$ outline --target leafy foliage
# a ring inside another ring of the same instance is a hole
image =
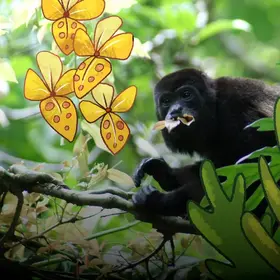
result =
[[[131,136],[122,150],[114,156],[105,144],[100,133],[100,122],[89,123],[82,119],[74,143],[64,142],[56,132],[45,124],[38,107],[24,98],[23,89],[26,74],[29,68],[38,73],[35,57],[41,50],[49,50],[61,57],[65,70],[76,69],[87,59],[98,60],[94,57],[79,57],[73,53],[64,56],[61,51],[70,51],[59,40],[58,19],[47,20],[42,12],[40,0],[1,0],[0,8],[0,165],[7,167],[14,163],[22,163],[34,170],[47,172],[77,190],[98,191],[112,185],[134,191],[130,175],[142,156],[162,156],[173,166],[191,162],[189,158],[181,155],[174,157],[163,144],[159,133],[152,131],[155,119],[151,89],[155,81],[163,75],[187,66],[201,67],[214,77],[225,75],[261,78],[269,82],[279,82],[276,63],[279,59],[279,1],[218,1],[195,2],[187,0],[130,0],[125,1],[105,0],[105,9],[101,18],[117,16],[123,19],[120,32],[134,34],[134,46],[128,61],[113,59],[110,66],[111,72],[104,81],[114,86],[114,93],[119,93],[133,84],[139,89],[133,110],[122,114],[123,121],[130,127]],[[274,248],[275,255],[279,250],[280,229],[272,236],[272,226],[276,220],[277,196],[271,177],[276,181],[279,177],[279,156],[278,147],[265,147],[239,160],[238,164],[217,170],[217,175],[227,178],[218,189],[212,190],[212,197],[220,197],[215,203],[216,212],[203,214],[197,224],[202,231],[209,229],[209,237],[217,248],[216,241],[224,240],[219,253],[201,237],[177,233],[174,239],[176,264],[175,268],[168,266],[168,262],[173,253],[169,245],[152,258],[148,268],[142,264],[133,269],[133,276],[147,279],[147,273],[158,276],[160,266],[162,279],[175,277],[180,278],[195,279],[209,275],[202,260],[213,259],[224,263],[207,261],[208,266],[215,275],[226,275],[228,270],[235,276],[248,270],[247,264],[254,270],[263,268],[273,274],[277,268],[278,259],[269,248]],[[132,215],[101,209],[97,207],[83,207],[67,204],[62,200],[32,193],[24,195],[24,204],[16,230],[16,237],[24,237],[27,243],[17,244],[5,253],[8,258],[26,261],[38,268],[80,273],[81,278],[88,273],[106,276],[120,265],[125,266],[152,252],[160,242],[161,236],[152,230],[149,223],[138,223]],[[0,196],[3,206],[0,216],[1,234],[7,230],[13,219],[17,202],[15,195]],[[241,214],[243,210],[249,211],[255,208],[264,195],[270,200],[270,206],[260,224],[250,213]],[[90,22],[70,17],[70,12],[62,19],[69,24],[82,24],[89,34],[93,35],[98,21],[92,13]],[[270,186],[260,186],[254,195],[242,206],[238,200],[243,200],[243,190],[264,177]],[[250,125],[262,131],[279,129],[279,117],[259,120]],[[262,160],[261,165],[244,163],[246,159],[258,158],[260,156],[269,157],[268,166]],[[208,189],[218,184],[210,164],[205,176],[210,178]],[[219,203],[232,211],[231,198],[239,205],[238,212],[222,213]],[[39,244],[40,249],[28,250],[29,241]],[[202,221],[207,216],[217,227],[216,232],[208,220]],[[235,178],[242,172],[247,186],[243,186],[242,177]],[[229,225],[226,232],[221,229],[220,224]],[[76,105],[78,101],[74,95],[68,94]],[[236,260],[239,266],[225,266]],[[245,257],[248,252],[252,258],[251,264]],[[93,102],[92,96],[88,95],[83,99]],[[231,230],[239,236],[236,241]],[[249,250],[241,257],[241,250]],[[90,45],[94,40],[94,36],[90,36]],[[261,167],[263,174],[261,178],[259,171]],[[226,239],[231,234],[233,240]],[[235,184],[235,197],[232,189]],[[279,144],[279,132],[276,133]],[[78,119],[82,117],[78,111]]]
[[[280,253],[279,238],[272,229],[275,221],[279,232],[279,215],[280,191],[276,183],[279,179],[279,146],[271,148],[268,147],[255,152],[239,161],[241,162],[245,159],[259,158],[259,163],[241,164],[226,167],[219,169],[215,172],[214,167],[209,161],[205,161],[202,168],[202,178],[206,194],[207,202],[203,201],[203,205],[210,205],[212,210],[207,210],[203,207],[190,202],[188,206],[191,219],[203,236],[226,258],[228,262],[222,262],[215,260],[206,260],[206,265],[211,272],[217,277],[224,279],[248,278],[251,279],[263,275],[272,279],[280,279]],[[269,210],[260,221],[252,214],[249,211],[257,206],[264,195],[269,204]],[[254,200],[249,199],[245,201],[245,180],[247,186],[261,178],[261,184],[255,194]],[[277,125],[279,118],[280,100],[279,98],[275,105],[274,120],[276,129],[275,134],[279,134],[279,128]],[[218,177],[221,175],[226,176],[226,181],[220,185]],[[271,160],[269,166],[263,156],[270,156]]]

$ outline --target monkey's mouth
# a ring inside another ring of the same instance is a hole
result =
[[[174,118],[172,119],[164,120],[157,122],[153,128],[155,130],[161,130],[165,128],[167,128],[167,129],[169,133],[176,127],[181,123],[185,125],[190,126],[195,120],[193,116],[188,114],[185,114],[181,117]]]

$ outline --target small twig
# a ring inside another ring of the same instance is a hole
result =
[[[128,212],[116,212],[118,213],[113,213],[101,215],[100,217],[102,218],[114,216],[118,215],[116,216],[125,214]]]
[[[175,246],[173,238],[171,236],[170,241],[170,243],[172,252],[172,256],[170,265],[173,266],[175,266]]]
[[[20,216],[24,201],[23,195],[21,192],[17,192],[16,195],[18,199],[18,200],[15,213],[13,219],[13,220],[9,228],[9,229],[5,235],[1,238],[0,242],[0,246],[1,248],[4,243],[9,237],[14,235],[14,232],[18,222]]]
[[[142,221],[135,221],[133,222],[120,227],[110,229],[96,233],[84,239],[86,240],[90,240],[105,236],[106,235],[122,231],[130,228],[140,223]]]
[[[0,162],[1,164],[5,163],[9,165],[18,164],[19,164],[22,162],[24,162],[25,166],[29,168],[37,168],[35,167],[41,166],[43,167],[45,172],[58,172],[66,168],[65,167],[63,164],[54,164],[38,162],[27,160],[21,158],[15,157],[2,151],[0,151]]]
[[[108,274],[115,273],[119,273],[124,271],[128,269],[131,269],[135,267],[144,262],[148,261],[154,256],[163,248],[165,244],[168,240],[169,239],[164,238],[163,239],[159,246],[151,253],[147,256],[143,258],[136,262],[132,263],[131,263],[128,265],[119,269],[113,271]]]
[[[116,195],[125,199],[130,199],[134,193],[135,192],[126,192],[118,188],[114,187],[108,187],[108,188],[100,190],[96,190],[86,191],[84,192],[92,195],[99,194],[105,194],[110,193],[108,194]]]
[[[149,278],[149,280],[153,280],[154,279],[151,274],[149,267],[149,260],[146,260],[145,263],[147,274]]]
[[[7,193],[8,192],[3,192],[0,203],[0,212],[1,214],[4,203]]]
[[[41,232],[41,233],[31,237],[24,240],[22,240],[12,245],[10,248],[11,249],[17,246],[18,245],[23,245],[35,239],[44,238],[44,235],[50,231],[62,225],[70,223],[74,223],[80,221],[82,221],[95,216],[99,214],[103,209],[100,212],[84,217],[79,218],[78,216],[79,212],[75,214],[75,216],[63,221],[63,214],[61,217],[59,221],[55,224],[51,226],[45,230]],[[65,205],[64,210],[66,207]]]

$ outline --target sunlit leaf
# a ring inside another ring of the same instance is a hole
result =
[[[28,24],[29,21],[36,11],[36,10],[40,5],[40,0],[25,0],[23,1],[18,1],[17,4],[16,8],[13,9],[12,15],[13,29],[15,29],[24,24]]]
[[[132,178],[128,175],[127,174],[116,169],[108,169],[107,172],[108,179],[109,179],[115,182],[121,186],[126,187],[134,187],[134,182]]]
[[[240,19],[232,20],[221,19],[210,23],[199,32],[197,33],[193,39],[192,38],[193,43],[197,44],[224,31],[235,30],[239,30],[247,32],[251,31],[251,25],[247,22],[243,20]]]
[[[146,51],[144,46],[139,39],[134,37],[134,45],[131,55],[134,56],[138,57],[151,59],[151,58],[148,52]]]
[[[106,6],[105,11],[106,13],[115,14],[119,13],[120,10],[125,8],[129,8],[135,4],[137,4],[137,1],[135,0],[117,1],[113,0],[106,0]]]
[[[110,153],[111,154],[110,150],[107,147],[104,143],[100,133],[100,128],[94,123],[89,123],[85,121],[82,121],[81,124],[81,128],[89,134],[93,139],[97,147],[101,149]]]
[[[18,83],[15,73],[11,65],[8,61],[1,59],[0,60],[0,80],[7,81],[11,82]]]

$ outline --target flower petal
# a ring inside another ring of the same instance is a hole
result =
[[[95,51],[94,48],[93,44],[89,36],[86,32],[85,30],[80,29],[76,32],[75,36],[74,45],[74,49],[75,53],[79,56],[93,56]]]
[[[27,72],[25,79],[24,88],[24,95],[26,99],[34,101],[39,101],[44,99],[50,96],[50,93],[48,89],[40,77],[31,69],[30,68]]]
[[[110,16],[98,22],[95,29],[94,42],[95,49],[98,50],[114,35],[121,26],[122,25],[122,21],[120,17],[116,16]]]
[[[94,99],[99,105],[105,109],[111,107],[112,99],[113,101],[114,90],[113,86],[112,86],[108,84],[98,84],[92,91],[92,95]]]
[[[50,91],[54,90],[56,84],[60,78],[62,74],[62,68],[63,66],[60,57],[50,52],[44,51],[37,53],[37,63],[39,67],[43,77]]]
[[[80,106],[80,110],[82,113],[84,117],[89,123],[93,123],[107,113],[106,112],[103,108],[102,108],[95,104],[89,101],[81,101],[79,105]]]
[[[65,55],[69,55],[74,49],[74,41],[77,30],[85,30],[86,32],[86,27],[82,24],[75,20],[73,20],[69,18],[61,18],[53,23],[52,27],[52,31],[55,41],[60,49]]]
[[[42,0],[42,9],[44,17],[50,20],[56,20],[62,17],[63,17],[64,11],[62,6],[59,0]]]
[[[137,88],[135,86],[131,86],[119,94],[114,100],[111,106],[113,112],[126,112],[129,110],[130,110],[134,103],[136,96],[137,92]]]
[[[74,104],[70,98],[60,96],[56,96],[43,100],[40,104],[40,110],[42,115],[47,122],[52,128],[69,141],[72,142],[75,137],[77,130],[77,112]]]
[[[75,74],[76,70],[67,70],[69,71],[65,72],[58,82],[55,87],[55,94],[60,96],[67,95],[73,92],[74,92],[74,83],[73,78]]]
[[[105,8],[105,1],[103,0],[84,0],[82,1],[78,1],[69,11],[70,17],[77,20],[88,20],[96,18],[102,14]]]
[[[127,141],[130,134],[130,130],[126,123],[122,120],[122,118],[117,115],[113,113],[107,113],[102,120],[101,125],[101,135],[103,139],[104,142],[110,151],[114,154],[118,153],[124,146]]]
[[[105,57],[110,58],[123,60],[127,59],[130,55],[132,51],[133,47],[133,41],[134,41],[132,33],[122,33],[124,34],[119,34],[115,36],[111,39],[106,42],[99,51],[101,57]]]
[[[91,57],[82,62],[78,68],[74,77],[74,86],[76,95],[79,99],[83,97],[105,79],[111,72],[111,63],[106,60],[93,57]]]

